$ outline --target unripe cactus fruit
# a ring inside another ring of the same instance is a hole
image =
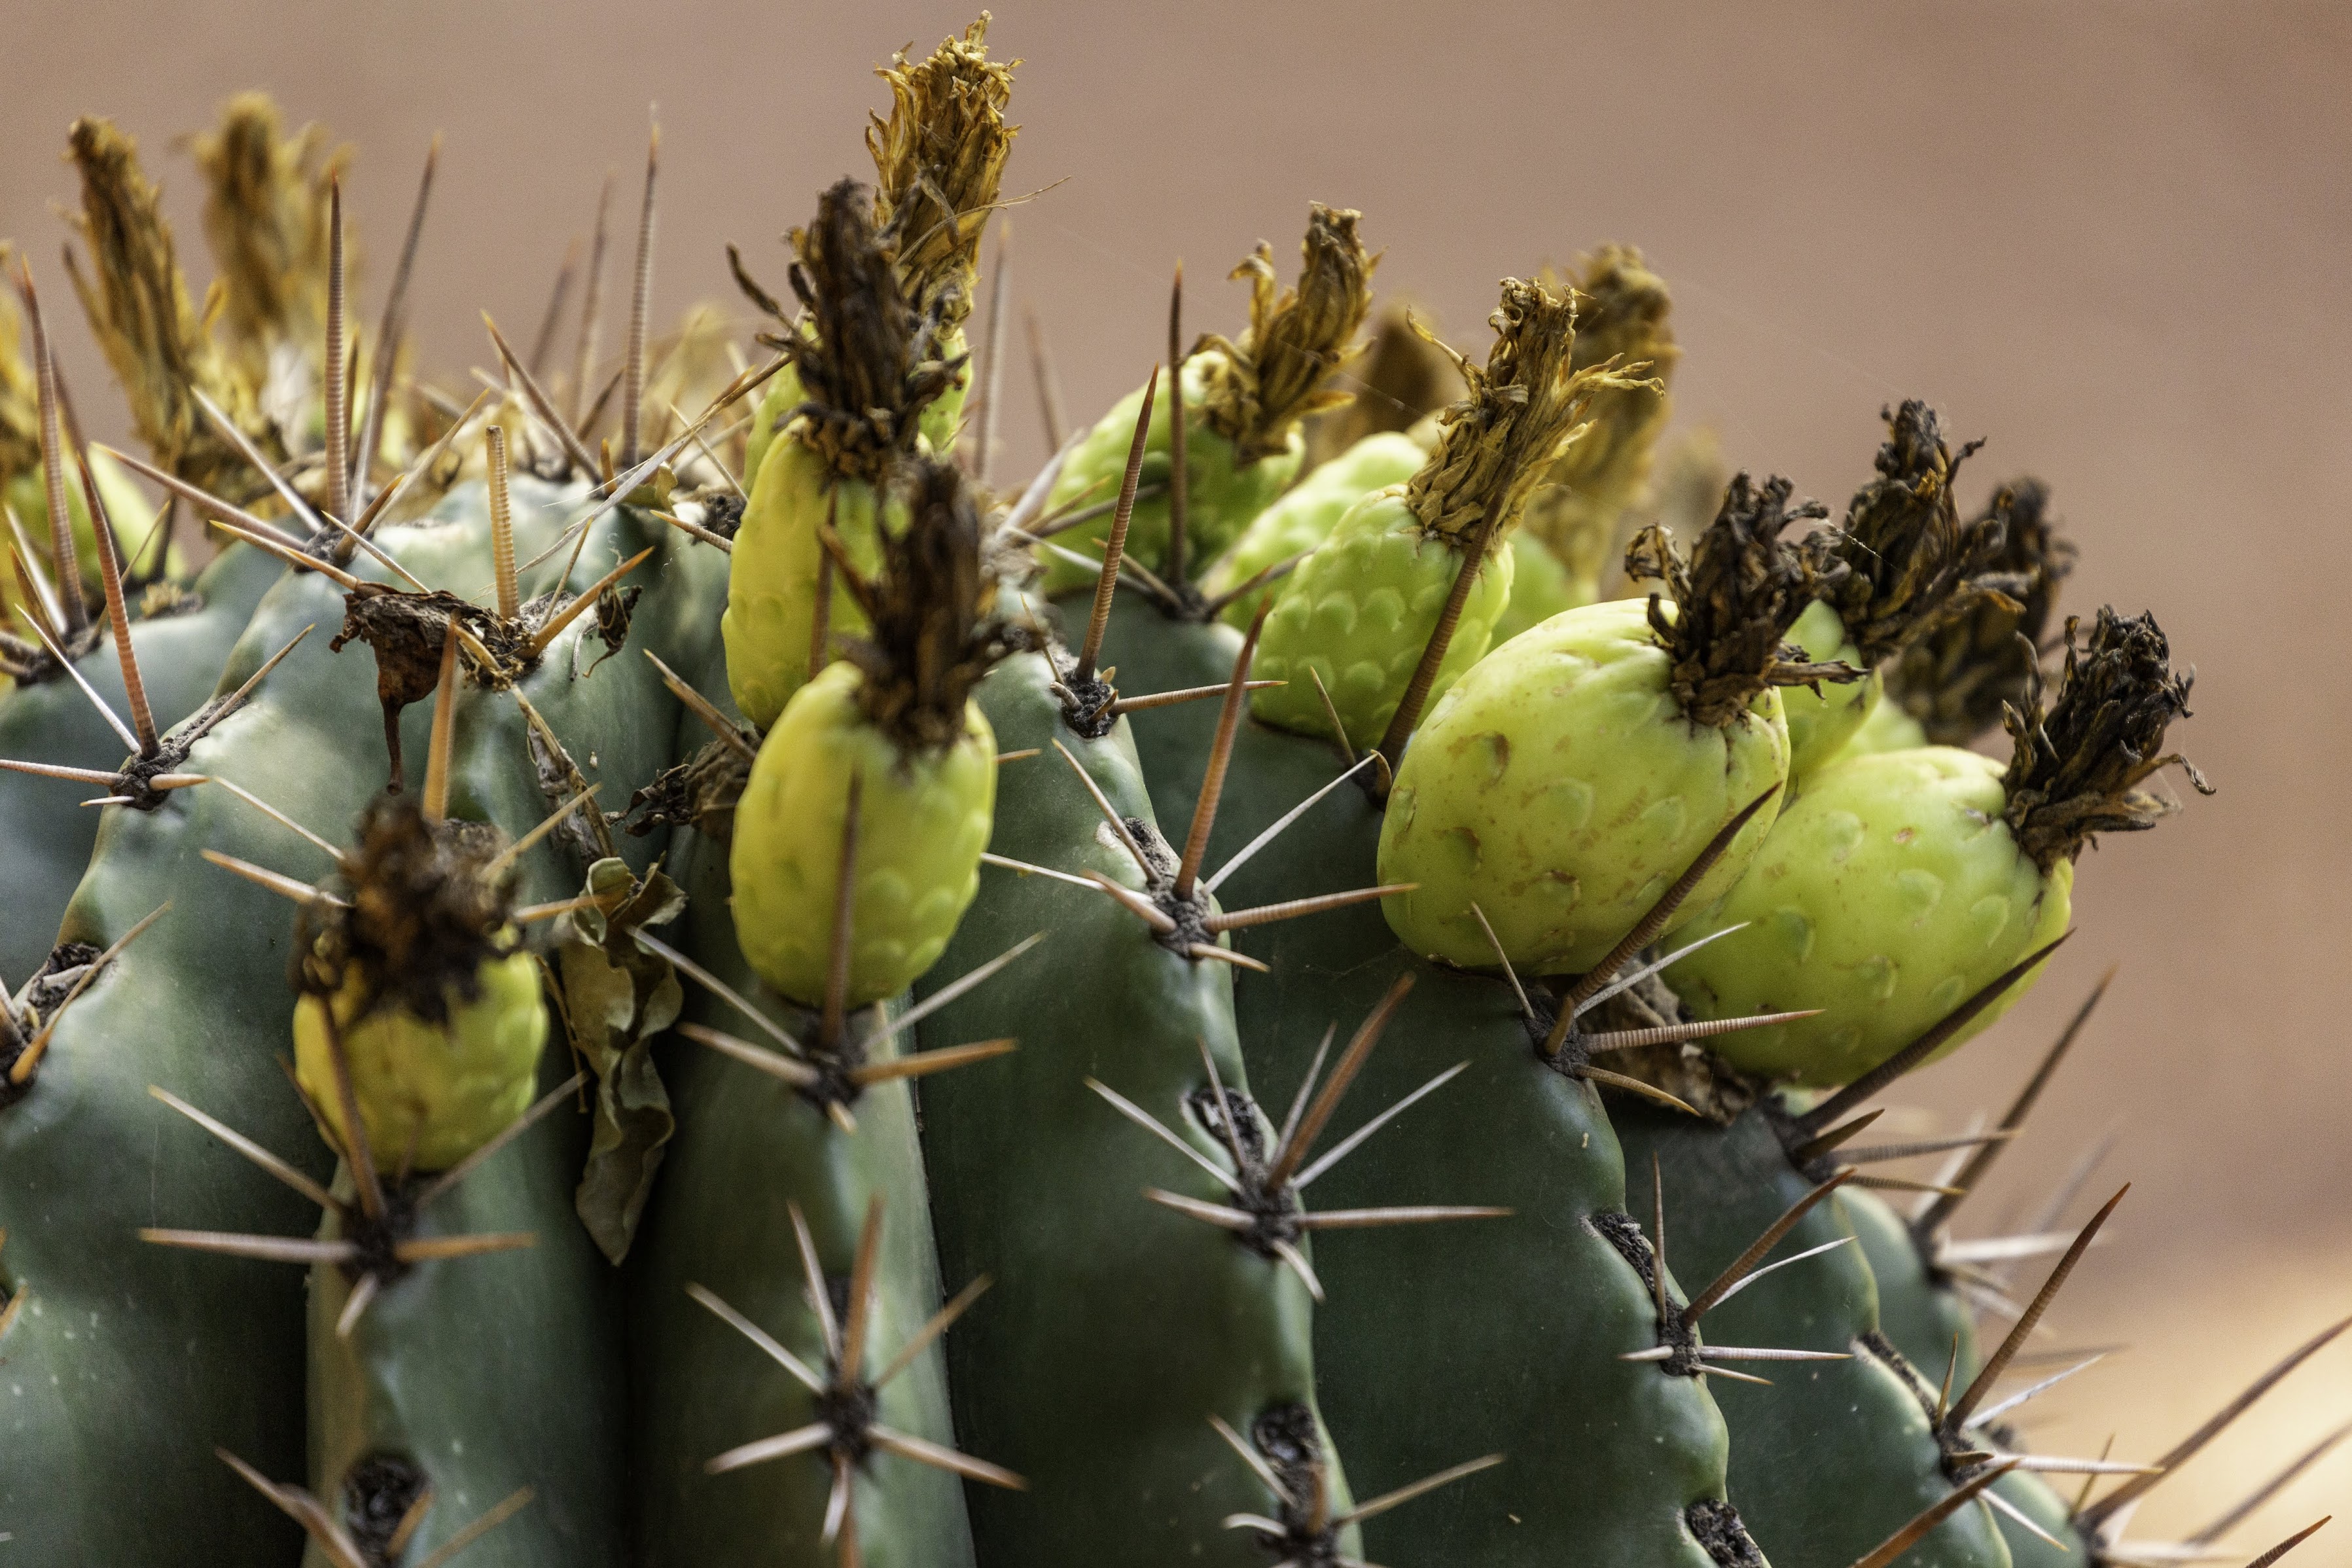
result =
[[[2199,789],[2208,787],[2185,760],[2161,752],[2167,725],[2186,714],[2190,679],[2170,670],[2166,638],[2150,617],[2123,618],[2104,608],[2080,647],[2070,639],[2065,675],[2051,710],[2011,710],[2012,758],[2006,766],[1976,753],[1938,747],[1850,758],[1819,773],[1765,838],[1748,877],[1685,931],[1688,936],[1729,932],[1678,966],[1672,983],[1697,1017],[1717,1018],[1786,1009],[1823,1008],[1822,1016],[1743,1033],[1718,1047],[1740,1069],[1813,1085],[1845,1082],[1875,1065],[1996,975],[2066,930],[2076,855],[2095,833],[2148,828],[2172,807],[2140,787],[2150,775],[2178,761]],[[1945,1048],[1983,1028],[2020,994],[2013,990]]]
[[[1214,598],[1244,585],[1258,574],[1322,545],[1341,516],[1368,494],[1408,480],[1428,458],[1425,448],[1405,433],[1387,432],[1367,437],[1318,468],[1255,517],[1200,581],[1202,593]],[[1238,630],[1245,630],[1254,620],[1260,602],[1279,590],[1269,585],[1234,597],[1220,616]]]
[[[1780,638],[1820,578],[1813,549],[1778,542],[1791,514],[1783,479],[1757,489],[1740,476],[1691,560],[1664,561],[1678,601],[1603,603],[1556,617],[1473,668],[1433,710],[1401,766],[1381,835],[1381,879],[1419,886],[1385,902],[1391,924],[1414,951],[1465,966],[1491,965],[1496,949],[1471,907],[1477,904],[1511,963],[1537,973],[1580,973],[1611,949],[1734,814],[1778,791],[1787,779],[1788,744],[1779,688],[1852,671],[1780,662]],[[1779,808],[1777,798],[1750,821],[1666,928],[1668,931],[1738,883]]]

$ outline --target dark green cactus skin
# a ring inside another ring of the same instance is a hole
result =
[[[923,1129],[945,1275],[957,1280],[986,1270],[998,1285],[950,1342],[958,1428],[969,1450],[1026,1476],[1028,1494],[974,1491],[971,1512],[982,1560],[1007,1563],[1113,1563],[1128,1568],[1263,1568],[1267,1559],[1251,1532],[1219,1528],[1232,1511],[1272,1512],[1266,1491],[1208,1426],[1213,1413],[1246,1435],[1261,1412],[1314,1400],[1309,1297],[1294,1274],[1221,1231],[1145,1201],[1145,1185],[1221,1203],[1225,1190],[1098,1099],[1083,1082],[1090,1074],[1140,1105],[1225,1169],[1232,1158],[1186,1110],[1186,1097],[1208,1086],[1198,1041],[1206,1039],[1227,1089],[1246,1090],[1225,965],[1185,960],[1155,943],[1139,920],[1099,893],[989,868],[979,898],[928,984],[940,984],[1041,928],[1054,933],[1035,957],[938,1013],[923,1031],[940,1045],[1017,1034],[1021,1047],[1008,1058],[926,1081]],[[1050,744],[1068,746],[1121,814],[1150,823],[1154,816],[1123,720],[1103,741],[1086,741],[1064,724],[1044,656],[1024,653],[997,668],[978,693],[1003,748],[1048,747],[999,798],[994,851],[1073,874],[1092,868],[1134,888],[1140,880],[1126,852],[1097,837],[1103,818]],[[1352,1528],[1339,1550],[1357,1555]]]
[[[137,1244],[140,1225],[302,1236],[319,1222],[310,1205],[148,1097],[150,1083],[173,1091],[323,1179],[330,1162],[277,1062],[291,1052],[288,951],[293,923],[287,901],[201,860],[207,847],[307,878],[327,873],[323,855],[226,793],[198,785],[151,814],[109,808],[89,868],[67,912],[61,936],[103,946],[167,900],[174,905],[65,1016],[27,1095],[0,1112],[0,1224],[11,1233],[0,1267],[33,1300],[7,1341],[9,1401],[0,1407],[0,1518],[31,1554],[130,1564],[186,1563],[186,1521],[205,1520],[215,1561],[241,1563],[290,1559],[294,1529],[207,1451],[217,1443],[282,1480],[303,1476],[304,1277],[296,1268]],[[288,576],[264,597],[220,678],[228,691],[308,625],[319,627],[189,758],[189,770],[234,780],[318,830],[338,837],[386,776],[373,661],[363,649],[328,652],[342,599],[323,578]],[[499,697],[496,743],[475,737],[494,700],[471,692],[452,798],[520,831],[542,814],[512,703]],[[480,584],[491,572],[481,491],[457,493],[426,523],[382,530],[382,543],[426,582]],[[601,693],[584,709],[541,703],[595,777],[590,755],[621,756],[613,738],[590,741],[571,721],[627,687],[620,706],[668,703],[646,723],[667,745],[677,705],[629,684],[618,658],[579,689]],[[522,552],[551,542],[557,519],[526,505],[516,530]],[[578,1232],[566,1200],[541,1221],[541,1261],[562,1255],[559,1227]],[[572,891],[577,879],[542,870],[554,850],[542,845],[527,863],[527,885]],[[409,756],[425,756],[431,704],[415,705],[403,721]],[[635,519],[605,524],[615,546],[654,534]],[[551,650],[541,679],[569,669],[570,635]],[[583,558],[583,578],[609,556],[600,538]],[[565,1373],[595,1384],[595,1365]],[[640,637],[664,623],[640,616]],[[588,1298],[574,1311],[607,1310]]]
[[[1972,1320],[1957,1295],[1932,1277],[1908,1228],[1887,1203],[1870,1191],[1848,1188],[1839,1195],[1877,1285],[1881,1330],[1926,1378],[1940,1383],[1943,1368],[1952,1362],[1952,1343],[1957,1334],[1959,1347],[1953,1385],[1964,1389],[1982,1364]],[[1996,1491],[2063,1541],[2074,1539],[2066,1505],[2038,1475],[2016,1471],[1994,1484]],[[2058,1568],[2087,1560],[2079,1540],[2073,1553],[2062,1553],[2002,1514],[1996,1517],[2016,1568]]]
[[[845,1134],[814,1103],[782,1081],[696,1043],[675,1038],[660,1050],[660,1067],[678,1128],[627,1264],[634,1410],[631,1450],[638,1561],[646,1568],[708,1564],[833,1566],[836,1551],[818,1540],[832,1478],[821,1450],[711,1477],[704,1462],[736,1446],[803,1426],[815,1418],[809,1393],[750,1342],[685,1293],[698,1283],[771,1333],[822,1374],[826,1362],[786,1205],[801,1206],[828,1276],[847,1276],[870,1197],[879,1194],[885,1206],[868,1372],[877,1370],[940,1305],[940,1289],[911,1097],[903,1080],[871,1087],[854,1105],[857,1131]],[[973,1560],[961,1480],[885,1452],[870,1456],[852,1491],[861,1552],[877,1568],[956,1568]],[[728,904],[728,847],[679,829],[671,866],[690,900],[670,939],[804,1042],[815,1037],[814,1016],[762,991],[738,951]],[[950,1432],[942,1353],[936,1343],[881,1393],[880,1421],[943,1444]],[[687,979],[685,1017],[764,1046],[769,1038],[698,984]],[[680,740],[689,752],[708,737],[692,720]],[[984,1298],[966,1322],[985,1319],[996,1303]],[[897,1040],[873,1047],[876,1060],[897,1053]],[[856,1016],[852,1027],[870,1028],[871,1009]]]
[[[89,862],[100,824],[100,811],[78,804],[105,791],[65,781],[0,772],[0,889],[6,889],[6,910],[0,917],[0,983],[20,987],[48,954],[66,907]],[[194,585],[201,607],[132,625],[132,641],[155,721],[167,729],[191,714],[213,693],[215,680],[263,594],[284,572],[275,558],[242,543],[233,543],[211,563]],[[0,756],[110,771],[124,762],[123,743],[70,679],[63,678],[0,694]],[[130,715],[121,669],[110,637],[75,666],[126,721]]]
[[[1353,1026],[1408,965],[1418,982],[1344,1103],[1337,1125],[1344,1130],[1466,1058],[1470,1069],[1388,1126],[1314,1186],[1312,1207],[1429,1203],[1511,1205],[1513,1218],[1346,1232],[1325,1237],[1316,1261],[1328,1298],[1317,1312],[1316,1346],[1325,1406],[1360,1479],[1385,1488],[1494,1450],[1507,1463],[1367,1523],[1368,1550],[1378,1561],[1710,1565],[1685,1522],[1691,1505],[1724,1497],[1725,1427],[1699,1383],[1615,1357],[1655,1344],[1654,1310],[1641,1277],[1588,1220],[1624,1207],[1623,1164],[1594,1090],[1544,1066],[1505,985],[1435,969],[1405,954],[1373,905],[1240,931],[1236,945],[1275,967],[1275,977],[1242,973],[1235,1000],[1247,1052],[1273,1104],[1288,1103],[1327,1026]],[[1360,887],[1371,878],[1380,819],[1360,791],[1341,785],[1220,889],[1232,908]],[[1343,766],[1336,748],[1244,721],[1207,865],[1213,868]],[[1144,605],[1116,608],[1105,654],[1129,691],[1194,685],[1228,677],[1241,640],[1228,626],[1171,626]],[[1133,722],[1157,794],[1196,790],[1216,721],[1213,702],[1139,713]]]
[[[1730,1489],[1752,1531],[1783,1568],[1845,1568],[1949,1490],[1940,1453],[1915,1390],[1866,1340],[1887,1344],[1879,1332],[1877,1291],[1866,1261],[1849,1245],[1781,1272],[1724,1302],[1705,1320],[1710,1340],[1723,1344],[1853,1352],[1853,1361],[1756,1366],[1774,1383],[1769,1389],[1715,1379],[1714,1395],[1732,1430]],[[1668,1255],[1692,1279],[1712,1279],[1812,1184],[1790,1162],[1762,1110],[1751,1110],[1727,1128],[1619,1098],[1610,1108],[1625,1152],[1634,1205],[1646,1213],[1654,1153],[1664,1172]],[[2011,1560],[1989,1507],[1964,1507],[1914,1546],[1904,1561],[1916,1568],[2007,1568]],[[1813,1209],[1775,1249],[1782,1258],[1853,1233],[1839,1195]]]
[[[438,1500],[418,1541],[424,1551],[523,1485],[535,1489],[533,1504],[498,1529],[499,1561],[537,1568],[625,1562],[625,1384],[618,1283],[575,1214],[572,1194],[586,1149],[587,1121],[567,1107],[499,1153],[425,1215],[428,1229],[531,1231],[538,1243],[525,1251],[425,1264],[379,1295],[348,1342],[333,1333],[349,1287],[337,1268],[314,1269],[310,1312],[311,1478],[320,1495],[358,1459],[375,1451],[404,1454],[425,1470]],[[599,529],[576,574],[592,578],[610,554],[656,546],[625,653],[589,670],[602,647],[572,653],[590,624],[583,616],[519,685],[586,774],[621,799],[667,763],[681,709],[636,647],[693,667],[708,658],[726,563],[720,552],[625,509]],[[530,760],[525,715],[509,695],[460,689],[451,771],[451,814],[523,834],[550,809]],[[515,886],[518,902],[551,901],[578,891],[584,867],[556,837],[544,841],[521,860]],[[623,838],[620,850],[640,874],[656,851],[652,841]],[[550,1051],[542,1088],[568,1077],[562,1052]],[[341,1234],[331,1215],[320,1234]]]

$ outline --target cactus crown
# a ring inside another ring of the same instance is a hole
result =
[[[171,228],[161,215],[158,190],[140,171],[134,142],[105,120],[75,121],[69,132],[70,153],[83,182],[82,213],[74,220],[89,249],[94,282],[68,255],[72,279],[97,336],[125,391],[135,427],[164,468],[232,500],[248,493],[256,482],[246,462],[202,418],[193,393],[200,389],[215,401],[274,458],[284,455],[276,433],[258,416],[250,389],[234,375],[199,323],[176,262]]]
[[[797,258],[791,270],[792,287],[814,321],[814,338],[791,334],[782,340],[809,397],[797,412],[804,438],[838,474],[880,484],[894,462],[913,451],[920,409],[940,394],[948,380],[948,368],[924,355],[932,336],[902,290],[892,249],[869,216],[872,205],[865,187],[846,178],[823,193],[814,223],[790,235]]]
[[[1251,324],[1237,342],[1214,334],[1205,335],[1193,352],[1204,354],[1202,415],[1210,426],[1233,442],[1243,465],[1285,449],[1300,418],[1348,401],[1349,394],[1323,390],[1328,376],[1357,352],[1352,342],[1370,308],[1370,281],[1379,259],[1367,254],[1356,232],[1360,213],[1313,204],[1302,244],[1302,269],[1296,288],[1280,289],[1270,246],[1264,242],[1228,276],[1249,279],[1252,292]]]
[[[347,157],[340,148],[320,164],[324,130],[309,124],[289,139],[281,135],[278,108],[266,94],[248,91],[228,100],[216,131],[190,138],[189,146],[208,184],[203,226],[219,268],[217,320],[225,334],[224,353],[235,359],[247,382],[257,386],[273,379],[271,360],[282,350],[312,356],[324,332],[330,256],[327,186]]]
[[[2008,707],[2003,722],[2012,740],[2012,759],[2005,778],[2006,819],[2020,847],[2046,871],[2062,859],[2071,860],[2100,831],[2144,831],[2176,808],[2172,803],[2139,787],[2150,775],[2176,763],[2201,795],[2214,792],[2192,763],[2179,753],[2159,753],[2170,721],[2189,716],[2188,700],[2195,674],[2171,671],[2167,639],[2150,615],[2123,618],[2103,605],[2081,649],[2076,648],[2077,618],[2068,618],[2066,659],[2056,700],[2042,713],[2042,681],[2035,668],[2025,703]]]
[[[383,794],[373,798],[360,817],[354,845],[340,857],[339,876],[348,888],[348,909],[320,903],[305,907],[297,934],[293,982],[298,992],[331,994],[344,984],[356,965],[371,1010],[395,1004],[431,1024],[447,1021],[450,994],[467,1001],[478,994],[478,967],[499,950],[512,910],[508,880],[488,874],[503,847],[503,835],[490,824],[430,820],[413,795]]]
[[[865,675],[859,699],[868,716],[904,752],[937,752],[955,743],[964,733],[967,700],[983,675],[1010,650],[1004,627],[992,615],[992,582],[982,566],[982,531],[976,505],[953,464],[922,460],[912,466],[908,523],[898,531],[881,530],[883,573],[874,583],[848,580],[871,624],[870,636],[852,645],[847,655]]]
[[[1692,723],[1724,728],[1745,717],[1749,701],[1769,687],[1855,680],[1863,674],[1840,661],[1813,663],[1782,638],[1807,605],[1843,572],[1819,530],[1793,546],[1779,537],[1792,521],[1826,518],[1826,509],[1812,500],[1790,507],[1790,483],[1776,475],[1758,489],[1744,471],[1729,481],[1719,513],[1687,555],[1676,548],[1668,531],[1654,523],[1636,536],[1626,554],[1627,575],[1664,581],[1675,606],[1669,616],[1655,592],[1649,596],[1648,623],[1673,664],[1668,689]]]
[[[872,115],[866,139],[877,173],[873,217],[896,248],[906,291],[924,315],[936,316],[943,331],[959,327],[971,312],[982,233],[997,201],[1001,178],[1017,127],[1003,123],[1014,68],[1022,63],[990,60],[984,46],[990,16],[985,12],[959,37],[950,37],[927,58],[911,64],[903,51],[877,73],[890,85],[894,100],[888,119]]]
[[[1888,694],[1920,722],[1930,742],[1963,746],[1999,724],[2007,706],[2023,703],[2054,615],[2060,585],[2074,567],[2074,545],[2060,535],[2049,513],[2047,488],[2038,479],[2023,479],[2004,486],[1993,496],[1987,512],[2002,529],[2002,547],[1986,564],[2009,602],[1987,596],[1975,609],[1917,640],[1887,668]]]
[[[1465,544],[1491,508],[1496,511],[1496,537],[1512,528],[1546,465],[1572,435],[1594,392],[1601,387],[1640,384],[1614,363],[1575,372],[1571,363],[1578,310],[1573,290],[1556,295],[1537,282],[1507,278],[1502,284],[1500,303],[1488,321],[1497,335],[1484,370],[1454,355],[1469,391],[1438,416],[1443,430],[1437,449],[1407,484],[1405,500],[1425,531]]]
[[[2001,548],[2001,519],[1992,512],[1964,525],[1952,498],[1951,481],[1961,462],[1981,444],[1970,442],[1955,456],[1945,443],[1936,411],[1920,400],[1907,400],[1891,414],[1881,411],[1889,431],[1875,460],[1876,477],[1856,492],[1832,547],[1849,570],[1824,598],[1838,614],[1867,667],[1885,663],[1948,618],[1980,603],[1995,588],[1979,579]]]

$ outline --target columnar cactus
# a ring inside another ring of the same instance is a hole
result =
[[[1629,247],[1599,250],[1566,289],[1507,280],[1483,367],[1387,318],[1366,374],[1417,416],[1338,418],[1374,271],[1352,212],[1314,205],[1295,289],[1258,247],[1248,330],[1187,344],[1171,306],[1167,360],[1017,489],[997,490],[970,399],[1002,396],[1000,322],[973,328],[983,236],[1009,156],[1011,68],[984,53],[986,17],[921,60],[895,58],[869,141],[878,184],[832,184],[793,237],[793,315],[736,268],[779,328],[731,381],[704,310],[661,353],[646,316],[656,164],[648,160],[624,354],[598,361],[601,231],[573,366],[548,368],[558,310],[472,406],[412,386],[403,361],[404,250],[379,332],[353,331],[339,158],[248,95],[196,146],[223,278],[200,317],[127,137],[77,121],[86,306],[148,456],[109,455],[75,428],[29,269],[0,333],[0,481],[18,510],[0,658],[0,1541],[30,1562],[417,1568],[460,1564],[1597,1564],[1611,1568],[2031,1568],[2196,1559],[2235,1516],[2184,1543],[2122,1540],[2131,1505],[2220,1424],[2157,1458],[2034,1455],[2010,1424],[2030,1335],[2123,1194],[2070,1231],[2063,1199],[2019,1236],[1955,1238],[1953,1218],[2084,1026],[2088,1006],[1991,1131],[1867,1141],[1874,1096],[1987,1026],[2053,962],[2083,846],[2170,810],[2147,786],[2190,689],[2153,616],[2067,619],[2054,680],[2042,665],[2070,557],[2027,480],[1963,522],[1933,413],[1909,402],[1841,526],[1780,480],[1715,478],[1695,445],[1650,481],[1675,357],[1663,283]],[[1601,569],[1639,521],[1620,600]],[[2007,763],[1963,749],[2000,722]],[[2233,1412],[2342,1330],[2291,1354]]]

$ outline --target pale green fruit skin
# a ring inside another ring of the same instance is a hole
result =
[[[1263,630],[1252,669],[1252,677],[1287,682],[1253,693],[1253,711],[1261,721],[1298,732],[1328,737],[1330,722],[1309,670],[1318,673],[1352,745],[1361,750],[1378,745],[1417,667],[1459,573],[1463,555],[1446,541],[1426,534],[1404,500],[1404,487],[1392,486],[1360,500],[1336,523],[1323,544],[1285,581]],[[1430,694],[1433,703],[1487,652],[1493,626],[1511,595],[1512,558],[1507,549],[1489,551],[1467,598]]]
[[[1206,425],[1200,413],[1200,360],[1188,361],[1184,382],[1187,408],[1187,561],[1197,563],[1213,562],[1244,527],[1285,490],[1303,457],[1304,438],[1294,430],[1286,450],[1238,468],[1234,446]],[[1069,455],[1048,499],[1049,510],[1085,496],[1085,506],[1118,496],[1143,393],[1138,388],[1111,407]],[[1168,500],[1164,494],[1134,504],[1124,552],[1156,573],[1164,569],[1168,534]],[[1155,397],[1139,486],[1164,485],[1171,470],[1168,396]],[[1100,573],[1051,552],[1042,552],[1045,593],[1055,596],[1093,586]],[[1083,558],[1094,555],[1085,542],[1107,537],[1113,519],[1107,515],[1054,539]]]
[[[1829,760],[1839,763],[1850,757],[1874,757],[1882,752],[1915,752],[1927,743],[1927,731],[1919,727],[1919,721],[1904,711],[1902,704],[1882,700],[1870,709],[1870,715],[1837,755]]]
[[[774,724],[791,698],[807,679],[818,584],[824,554],[818,532],[829,517],[860,574],[872,575],[881,569],[875,490],[864,481],[836,477],[817,452],[788,433],[767,454],[740,521],[730,563],[727,607],[721,621],[730,692],[744,718],[763,731]],[[833,587],[829,628],[836,635],[854,636],[866,629],[866,620],[837,574]]]
[[[1818,695],[1810,688],[1800,686],[1782,688],[1782,703],[1791,741],[1791,774],[1801,780],[1835,758],[1880,704],[1884,682],[1874,669],[1862,680],[1842,684],[1822,683]],[[1832,607],[1818,599],[1808,606],[1790,628],[1786,640],[1801,646],[1811,661],[1841,659],[1860,668],[1864,661]]]
[[[852,774],[861,783],[848,1005],[862,1005],[897,994],[935,963],[977,890],[980,857],[990,840],[995,793],[995,745],[991,727],[976,704],[967,704],[963,736],[943,752],[908,758],[869,723],[857,701],[858,670],[837,662],[802,688],[763,742],[738,805],[730,859],[736,931],[744,958],[766,982],[793,1000],[814,1006],[824,994],[845,819]]]
[[[550,1031],[540,972],[530,952],[487,960],[477,969],[478,994],[469,1002],[448,991],[448,1022],[436,1026],[397,1005],[386,1005],[360,1016],[362,981],[355,972],[334,998],[334,1009],[369,1146],[387,1167],[405,1158],[420,1173],[447,1169],[485,1144],[528,1110],[536,1093],[538,1060]],[[345,1139],[345,1121],[334,1075],[322,999],[306,995],[298,1000],[293,1025],[297,1079],[339,1139]]]
[[[2073,866],[2063,860],[2046,876],[2017,847],[2004,820],[2003,763],[1958,748],[1928,747],[1843,760],[1818,773],[1777,823],[1738,888],[1684,931],[1689,940],[1746,921],[1748,926],[1678,963],[1666,977],[1696,1017],[1712,1019],[1781,1010],[1824,1009],[1819,1017],[1724,1036],[1709,1045],[1739,1069],[1811,1086],[1843,1085],[1884,1060],[2028,953],[2063,933],[2069,919]],[[1948,1052],[1995,1021],[2032,984],[2029,975],[1943,1048]]]
[[[1654,640],[1640,601],[1612,601],[1569,612],[1517,638],[1467,673],[1430,713],[1402,762],[1382,826],[1378,864],[1380,881],[1418,883],[1418,889],[1382,901],[1391,928],[1414,951],[1462,966],[1492,969],[1496,956],[1469,906],[1478,903],[1520,973],[1583,973],[1623,937],[1733,816],[1787,777],[1788,741],[1777,691],[1759,693],[1738,721],[1724,729],[1689,723],[1668,691],[1669,658]],[[1762,845],[1779,804],[1776,796],[1741,832],[1665,929],[1670,931],[1734,888]]]
[[[1497,647],[1559,614],[1595,603],[1600,597],[1596,587],[1578,582],[1541,541],[1524,531],[1513,533],[1508,543],[1515,565],[1510,598],[1492,632],[1492,641]]]
[[[748,437],[742,483],[747,495],[755,490],[765,456],[778,438],[780,423],[804,401],[805,395],[795,367],[788,363],[767,384]]]
[[[1201,579],[1202,592],[1213,598],[1285,560],[1319,546],[1336,523],[1354,502],[1374,490],[1406,481],[1426,461],[1427,454],[1419,444],[1402,433],[1387,432],[1365,437],[1315,470],[1251,521],[1233,545]],[[1276,590],[1270,585],[1237,598],[1221,613],[1221,619],[1245,632],[1262,601]]]
[[[918,431],[934,454],[943,457],[950,452],[962,421],[972,369],[968,359],[940,395],[918,413]],[[967,354],[967,340],[960,327],[939,340],[937,353],[942,361]]]

